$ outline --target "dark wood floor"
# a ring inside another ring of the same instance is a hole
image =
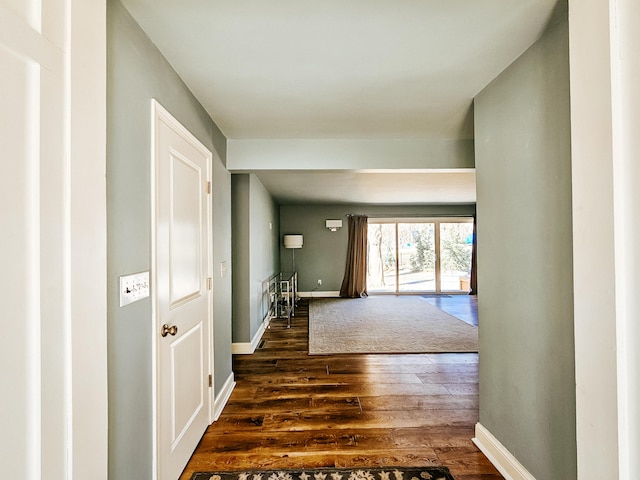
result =
[[[234,356],[234,369],[237,385],[219,420],[209,427],[180,480],[188,480],[194,471],[203,471],[334,466],[404,466],[443,465],[449,467],[456,480],[486,480],[503,478],[471,441],[478,416],[477,354],[346,355],[308,356],[308,304],[302,300],[290,329],[286,329],[282,320],[275,320],[265,334],[263,346],[252,355]]]

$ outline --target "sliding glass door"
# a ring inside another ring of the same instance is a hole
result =
[[[439,265],[441,284],[440,291],[457,292],[461,291],[468,292],[470,288],[471,254],[473,239],[473,222],[443,222],[439,224]]]
[[[473,226],[471,217],[457,219],[378,219],[369,219],[368,236],[368,275],[367,279],[368,291],[372,293],[415,293],[468,292],[471,263],[471,250],[473,239]]]
[[[368,253],[367,257],[368,265],[367,290],[384,293],[395,293],[397,286],[396,251],[396,224],[378,223],[375,224],[369,223],[368,228]]]
[[[435,268],[436,264],[435,245],[435,223],[397,223],[398,237],[398,248],[397,253],[399,272],[398,292],[434,292],[436,288],[436,273]]]

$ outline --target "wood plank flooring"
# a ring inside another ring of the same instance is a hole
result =
[[[308,356],[308,303],[302,300],[289,330],[283,320],[275,320],[265,333],[263,347],[251,355],[234,356],[234,369],[237,385],[219,420],[209,427],[179,480],[188,480],[195,471],[314,467],[443,465],[449,467],[456,480],[491,480],[503,478],[471,441],[478,416],[477,354],[346,355]]]

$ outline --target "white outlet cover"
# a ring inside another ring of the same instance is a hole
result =
[[[121,307],[140,300],[149,296],[149,271],[147,271],[119,277],[120,305]]]

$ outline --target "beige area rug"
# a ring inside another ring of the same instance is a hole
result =
[[[311,300],[309,308],[309,354],[314,355],[345,353],[435,353],[458,352],[477,352],[478,333],[476,328],[446,313],[416,296],[372,296],[367,298],[349,299],[336,298]]]

